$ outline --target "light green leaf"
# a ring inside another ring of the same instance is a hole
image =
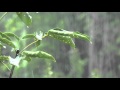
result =
[[[0,41],[3,43],[8,45],[14,48],[15,48],[15,46],[12,42],[5,38],[0,37]]]
[[[34,38],[35,38],[35,35],[33,34],[28,34],[24,36],[23,37],[22,39]]]
[[[74,48],[75,48],[75,44],[70,36],[65,36],[53,34],[49,36],[52,37],[65,43],[69,45]]]
[[[10,37],[15,37],[19,42],[19,37],[17,36],[13,33],[9,32],[5,32],[4,34]]]
[[[9,60],[9,57],[7,56],[0,56],[0,61],[3,60],[1,61],[8,60]]]
[[[2,38],[7,38],[5,39],[11,40],[9,36],[1,32],[0,31],[0,36],[1,34]]]
[[[45,52],[41,51],[31,52],[33,51],[24,51],[23,54],[24,55],[28,56],[26,57],[31,57],[35,58],[36,57],[40,58],[49,59],[54,60],[52,61],[56,62],[55,58],[51,55]]]
[[[21,20],[28,26],[32,23],[32,18],[28,12],[16,12],[16,13]]]

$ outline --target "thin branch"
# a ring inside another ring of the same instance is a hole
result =
[[[10,71],[11,71],[9,67],[3,62],[1,61],[2,64]]]
[[[1,21],[3,17],[8,13],[6,12],[0,17],[0,21]]]
[[[37,42],[39,40],[37,40],[33,42],[28,45],[22,50],[21,50],[20,54],[26,49],[30,46]],[[47,34],[43,36],[42,39],[46,37],[47,36],[49,35]]]
[[[30,46],[37,42],[39,40],[37,40],[31,43],[23,49],[20,53],[21,53]]]
[[[11,71],[10,74],[9,78],[12,78],[13,73],[15,66],[13,65],[11,70],[9,71]]]

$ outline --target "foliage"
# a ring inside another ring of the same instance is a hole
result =
[[[26,49],[34,44],[37,46],[31,48],[35,48],[41,45],[43,40],[44,39],[48,37],[48,38],[51,37],[61,41],[69,45],[74,48],[75,48],[75,44],[73,40],[73,38],[76,38],[86,40],[90,42],[91,43],[90,37],[85,34],[83,34],[77,31],[76,32],[72,31],[68,31],[63,29],[57,28],[53,28],[55,29],[49,29],[49,30],[45,32],[39,31],[40,32],[38,35],[38,33],[34,31],[34,34],[28,34],[24,33],[26,34],[21,38],[13,32],[0,32],[0,43],[1,41],[0,46],[3,47],[1,46],[6,45],[14,49],[14,51],[17,51],[18,47],[16,46],[21,44],[21,43],[16,41],[16,42],[11,39],[11,37],[17,39],[17,40],[22,42],[22,41],[26,39],[32,41],[32,40],[34,41],[24,47],[21,47],[24,49],[19,48],[19,50],[22,50],[18,53],[16,53],[17,55],[17,57],[13,58],[8,55],[7,56],[3,55],[0,56],[0,60],[4,61],[5,60],[9,60],[10,64],[17,66],[19,66],[19,63],[24,60],[29,61],[29,62],[33,60],[30,59],[37,58],[35,57],[46,59],[50,59],[54,61],[56,61],[54,57],[50,54],[48,54],[48,53],[41,50],[37,51],[39,50],[33,50],[35,51],[31,50],[27,51]],[[27,27],[31,25],[32,23],[32,16],[27,12],[16,12],[17,16],[27,25]],[[1,17],[0,21],[2,19]],[[8,27],[8,26],[9,25],[5,26]],[[0,51],[1,53],[2,51],[2,50]],[[49,70],[51,70],[50,68]]]

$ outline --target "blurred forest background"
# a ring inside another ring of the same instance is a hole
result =
[[[56,40],[51,38],[47,38],[43,40],[41,46],[36,50],[42,50],[51,54],[55,57],[57,62],[55,63],[50,60],[38,59],[37,58],[28,63],[27,61],[22,61],[19,68],[16,67],[13,76],[15,78],[120,78],[120,24],[120,13],[118,12],[38,12],[40,13],[33,12],[29,12],[32,17],[33,21],[31,26],[27,27],[18,17],[15,13],[16,12],[9,12],[0,22],[0,31],[3,32],[12,32],[19,36],[20,37],[24,36],[26,34],[32,34],[37,31],[37,32],[41,31],[45,32],[49,30],[50,29],[58,27],[70,31],[78,31],[85,34],[89,35],[91,37],[93,44],[90,44],[90,43],[83,40],[74,39],[74,40],[76,44],[76,49],[72,48],[68,45]],[[10,71],[1,63],[0,64],[0,78],[8,78],[9,76]],[[15,44],[18,48],[22,49],[32,41],[30,40],[23,40]],[[2,49],[2,54],[5,55],[9,55],[13,57],[15,56],[15,52],[11,52],[11,47],[7,47]],[[35,46],[33,44],[33,46],[27,49],[28,50],[33,50]],[[12,66],[7,62],[3,62],[10,67]],[[0,12],[0,16],[1,16],[5,13],[4,12]],[[18,42],[14,40],[13,38],[13,41]]]

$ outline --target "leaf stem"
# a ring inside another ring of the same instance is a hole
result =
[[[35,41],[26,46],[20,53],[21,53],[30,46],[37,42],[38,40]]]
[[[37,40],[33,42],[28,45],[22,50],[21,50],[20,54],[26,49],[30,46],[37,42],[39,40]],[[47,34],[43,36],[42,39],[46,37],[47,36],[49,35]]]

